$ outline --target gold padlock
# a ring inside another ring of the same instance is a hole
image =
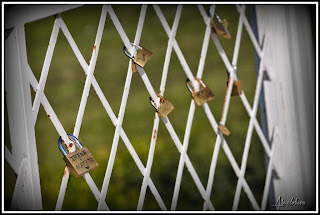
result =
[[[135,57],[131,56],[127,51],[125,46],[124,45],[123,50],[126,56],[127,56],[134,61],[134,63],[138,64],[139,66],[144,67],[147,62],[151,57],[154,54],[147,49],[142,47],[134,43],[130,43],[137,48],[137,53]]]
[[[217,19],[211,18],[211,26],[215,33],[216,33],[228,39],[231,39],[231,36],[227,28],[228,28],[228,23],[226,19],[222,19],[216,14],[215,14]]]
[[[229,129],[225,126],[221,124],[219,124],[218,127],[219,131],[225,135],[228,136],[230,135],[230,133]]]
[[[240,80],[234,80],[233,82],[231,96],[237,96],[241,95],[242,91],[241,84]],[[236,65],[232,65],[234,74],[237,79],[238,76],[237,67]],[[230,79],[230,76],[228,70],[227,71],[228,78],[227,85],[227,87]]]
[[[151,57],[153,54],[153,53],[146,49],[142,47],[138,46],[137,47],[139,48],[137,54],[134,59],[134,62],[142,67],[144,67],[144,66]]]
[[[133,60],[132,65],[132,71],[133,73],[137,72],[137,65],[136,62],[135,64]]]
[[[202,80],[196,77],[195,76],[195,80],[199,82],[202,86],[204,88],[198,91],[195,91],[195,88],[192,90],[190,86],[190,84],[192,85],[189,79],[187,79],[186,84],[187,87],[191,93],[194,100],[197,105],[200,106],[205,103],[214,99],[215,97],[211,90],[207,87],[205,85]]]
[[[69,138],[73,143],[77,145],[79,149],[69,154],[68,155],[65,149],[62,145],[62,141],[61,136],[59,137],[58,142],[58,146],[60,150],[64,156],[63,159],[67,165],[69,169],[73,174],[76,178],[77,178],[97,168],[98,164],[92,155],[89,151],[87,147],[83,147],[80,141],[74,136],[70,134],[67,134]]]
[[[150,97],[150,101],[151,105],[155,108],[159,116],[162,118],[166,117],[175,107],[167,100],[159,94],[156,95],[159,97],[160,97],[160,104],[158,109],[157,106],[152,98],[153,97]]]
[[[239,96],[242,92],[241,84],[240,80],[236,80],[233,82],[233,86],[231,96]]]

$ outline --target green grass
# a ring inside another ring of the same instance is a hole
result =
[[[44,92],[67,133],[72,133],[75,123],[86,77],[62,32],[60,30]],[[108,14],[106,21],[94,75],[117,117],[120,105],[128,66],[128,59],[122,52],[123,44]],[[35,128],[40,172],[41,187],[44,210],[54,210],[59,191],[65,164],[56,143],[59,136],[41,105]],[[91,88],[80,132],[79,139],[88,148],[99,164],[99,168],[90,173],[99,190],[101,189],[111,148],[115,129],[93,88]],[[132,144],[142,161],[146,166],[151,136],[155,109],[149,104],[149,95],[138,73],[133,75],[123,127]],[[120,140],[106,200],[111,210],[136,210],[143,177],[138,169],[121,139]],[[160,122],[159,131],[151,176],[168,209],[170,208],[180,155],[164,125]],[[197,106],[190,137],[188,154],[205,188],[206,187],[213,150],[216,137],[202,108]],[[140,44],[155,53],[144,68],[155,90],[159,90],[168,38],[152,6],[148,6],[145,23]],[[197,71],[205,29],[205,25],[196,5],[185,5],[183,9],[176,37],[178,43],[194,75]],[[169,117],[182,143],[191,99],[189,91],[185,87],[186,76],[176,55],[173,50],[170,63],[165,96],[176,107]],[[90,61],[102,5],[88,5],[61,14],[64,20],[86,61]],[[208,103],[217,121],[220,121],[226,89],[227,76],[225,67],[211,38],[202,80],[214,92],[216,99]],[[38,81],[39,80],[54,20],[53,16],[25,25],[29,64]],[[236,186],[237,178],[222,148],[219,154],[211,198],[216,210],[231,210]],[[239,97],[232,97],[226,125],[232,133],[226,139],[237,162],[240,167],[249,117]],[[238,62],[238,72],[242,85],[250,104],[252,105],[256,82],[253,49],[249,36],[243,27],[243,34]],[[254,134],[251,143],[246,178],[258,202],[261,202],[265,175],[263,149],[258,137]],[[71,174],[62,210],[96,210],[97,203],[92,193],[82,177],[76,179]],[[202,210],[203,201],[189,173],[185,167],[180,191],[177,210]],[[227,19],[232,39],[228,40],[217,36],[231,61],[233,53],[239,16],[233,5],[219,5],[216,10],[220,16]],[[139,17],[140,5],[114,5],[113,8],[130,40],[133,41]],[[11,168],[5,165],[5,181],[7,185],[5,191],[5,203],[10,204],[14,187],[14,178]],[[175,16],[176,5],[160,5],[171,27]],[[148,188],[144,206],[144,210],[156,210],[160,209]],[[243,190],[239,206],[239,210],[252,210],[252,206]],[[9,134],[6,128],[5,142],[9,146]],[[32,99],[36,95],[32,91]],[[210,5],[205,5],[206,10]]]

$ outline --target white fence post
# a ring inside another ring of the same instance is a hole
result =
[[[8,114],[10,135],[12,150],[12,156],[18,166],[18,171],[17,180],[10,209],[19,210],[42,210],[42,200],[40,186],[40,182],[36,144],[34,125],[34,121],[32,113],[32,107],[30,89],[27,72],[27,58],[24,27],[23,25],[17,25],[8,36],[5,43],[5,80],[6,98],[8,107]]]
[[[315,97],[317,91],[315,85],[317,75],[315,65],[314,46],[312,42],[312,35],[309,9],[307,5],[257,5],[257,20],[260,43],[266,33],[269,46],[269,53],[266,53],[266,64],[272,71],[268,71],[271,81],[265,81],[264,86],[269,135],[270,137],[276,125],[279,130],[279,143],[275,149],[275,156],[273,162],[278,178],[274,178],[275,204],[279,210],[315,210],[316,198],[316,151],[317,153],[315,126],[316,121],[315,106],[316,102]]]

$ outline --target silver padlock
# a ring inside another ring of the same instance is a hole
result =
[[[63,146],[61,136],[58,139],[58,147],[64,156],[63,159],[67,165],[69,169],[74,175],[77,178],[97,168],[98,164],[92,155],[89,151],[87,147],[83,147],[80,141],[74,136],[70,134],[67,134],[69,138],[79,149],[69,154],[67,152]]]

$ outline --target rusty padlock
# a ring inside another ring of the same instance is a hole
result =
[[[214,99],[215,97],[211,90],[204,84],[202,80],[196,77],[195,76],[195,80],[199,82],[202,86],[204,88],[198,91],[195,90],[194,85],[193,87],[193,91],[190,86],[192,84],[188,78],[187,77],[186,84],[187,87],[191,93],[194,100],[197,105],[200,106],[205,103]]]
[[[70,134],[67,134],[69,138],[79,149],[69,154],[67,152],[63,146],[61,136],[58,139],[58,147],[64,156],[63,159],[67,165],[69,169],[73,174],[76,178],[77,178],[97,168],[98,164],[92,155],[89,151],[87,147],[83,147],[80,141],[74,136]]]
[[[240,80],[236,80],[233,82],[233,86],[231,96],[238,96],[242,93],[241,84]]]
[[[228,39],[231,39],[231,36],[227,28],[228,28],[228,23],[226,19],[222,19],[215,13],[216,20],[213,16],[211,19],[211,26],[214,32]]]
[[[153,97],[150,97],[150,101],[151,105],[155,108],[159,116],[162,118],[166,117],[175,107],[167,100],[159,94],[156,95],[159,97],[160,97],[160,101],[159,108],[155,103],[155,101],[151,98]]]
[[[137,53],[135,57],[134,57],[127,52],[126,46],[123,47],[123,51],[127,57],[128,56],[131,60],[132,59],[134,63],[140,65],[138,66],[144,67],[147,62],[151,57],[153,54],[153,53],[149,51],[149,50],[138,45],[134,43],[131,43],[131,45],[135,46],[136,50],[137,48]],[[134,72],[134,67],[133,70]]]
[[[233,83],[232,89],[231,96],[237,96],[241,95],[242,91],[241,84],[240,80],[234,80]],[[238,77],[237,68],[234,64],[233,66],[234,72],[236,77]],[[230,75],[229,74],[228,70],[227,69],[228,80],[229,80]],[[228,87],[228,83],[229,81],[227,81],[227,85]]]

